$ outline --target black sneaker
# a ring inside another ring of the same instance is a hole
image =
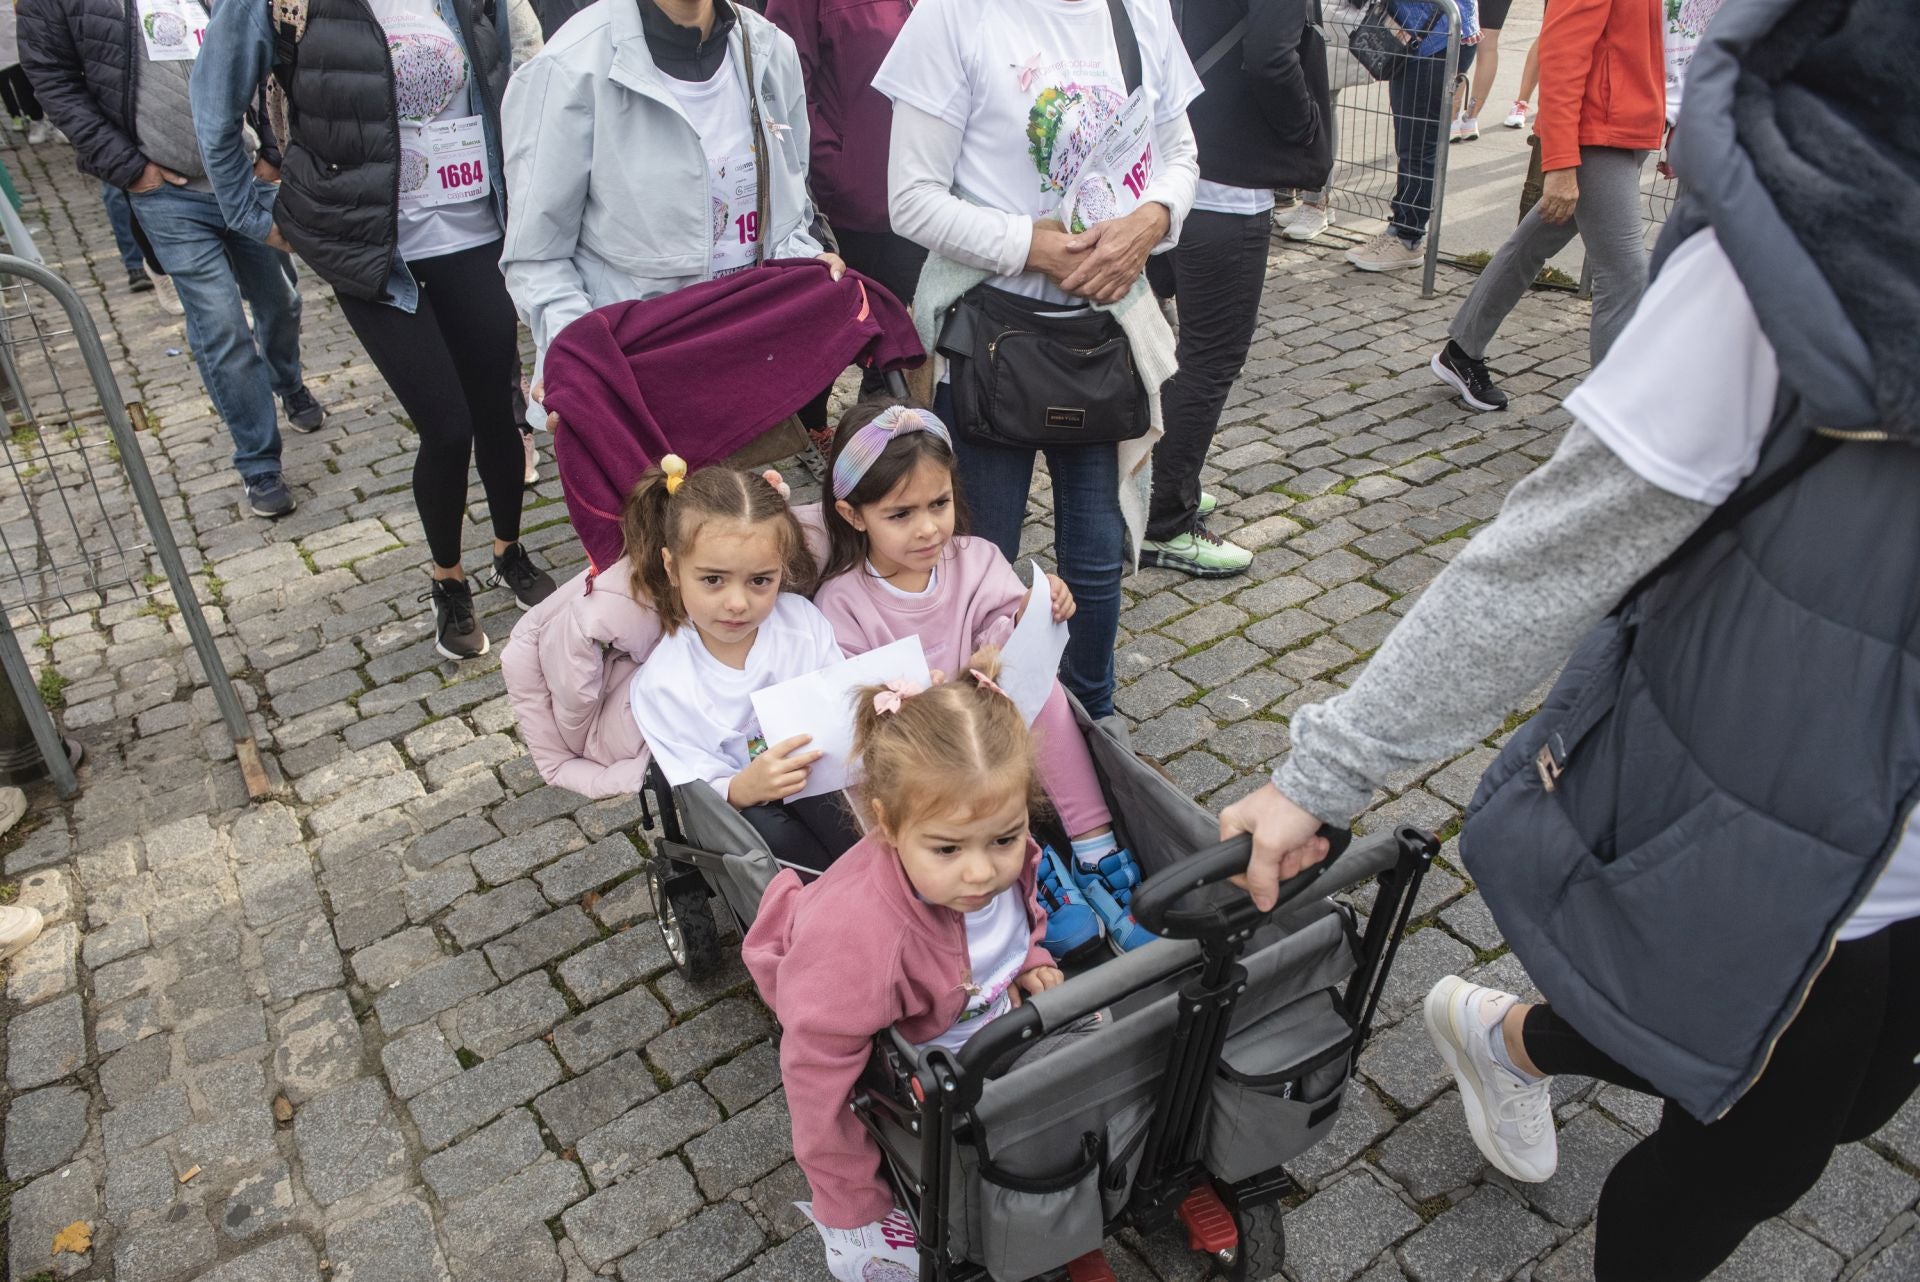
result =
[[[530,609],[555,592],[556,584],[550,575],[536,567],[521,544],[516,541],[507,548],[505,552],[495,556],[493,571],[487,582],[490,587],[509,587],[520,609]]]
[[[129,292],[137,294],[154,291],[155,286],[143,267],[128,270],[127,283]]]
[[[431,600],[435,617],[436,649],[443,656],[456,660],[478,657],[488,652],[490,643],[474,612],[471,588],[463,579],[435,578],[430,591],[417,599],[424,601]]]
[[[277,519],[292,513],[298,506],[280,472],[271,472],[245,481],[245,492],[247,504],[254,515],[270,519]]]
[[[1449,340],[1445,348],[1431,359],[1430,368],[1444,382],[1454,387],[1468,406],[1484,412],[1505,410],[1508,404],[1508,396],[1493,383],[1485,361],[1468,356],[1455,341]]]
[[[325,422],[325,411],[308,389],[304,385],[281,399],[290,425],[299,431],[306,433],[317,431]]]

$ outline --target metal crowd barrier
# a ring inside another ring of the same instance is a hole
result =
[[[1376,81],[1348,51],[1348,34],[1359,24],[1366,10],[1343,0],[1321,0],[1322,29],[1326,37],[1334,101],[1333,122],[1335,165],[1326,190],[1333,210],[1353,218],[1387,222],[1400,173],[1390,86],[1394,78]],[[1408,117],[1416,129],[1432,129],[1436,153],[1422,276],[1422,297],[1431,297],[1434,292],[1448,163],[1451,106],[1460,57],[1461,16],[1455,0],[1434,0],[1441,8],[1448,35],[1436,112],[1430,119],[1425,112]],[[1399,56],[1409,63],[1422,60],[1407,53]]]
[[[196,597],[102,341],[84,303],[70,284],[50,269],[17,255],[0,255],[0,408],[6,413],[6,435],[0,438],[0,662],[59,793],[69,797],[79,786],[72,761],[19,641],[24,633],[35,646],[51,642],[53,623],[151,597],[164,585],[179,612],[234,747],[250,796],[265,796],[271,788],[251,727]]]

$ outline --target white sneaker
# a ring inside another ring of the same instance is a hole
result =
[[[828,1272],[839,1282],[915,1282],[920,1275],[917,1242],[911,1223],[903,1212],[895,1208],[885,1219],[859,1229],[849,1230],[830,1228],[813,1219],[810,1203],[796,1202],[794,1206],[813,1222],[821,1238]]]
[[[30,945],[41,933],[43,926],[42,916],[36,908],[17,906],[0,906],[0,960],[9,957]]]
[[[28,806],[25,794],[19,787],[0,787],[0,836],[9,831],[25,816]]]
[[[1469,117],[1463,116],[1456,119],[1452,127],[1450,142],[1456,143],[1479,140],[1480,135],[1477,123],[1477,117]]]
[[[1486,1160],[1513,1179],[1534,1184],[1549,1179],[1557,1169],[1557,1140],[1549,1098],[1550,1077],[1527,1082],[1496,1061],[1488,1044],[1490,1033],[1518,998],[1511,994],[1471,984],[1453,975],[1436,982],[1424,1002],[1424,1018],[1432,1041],[1458,1083],[1470,1133]]]
[[[1527,123],[1530,111],[1528,103],[1524,100],[1516,100],[1511,110],[1502,122],[1505,127],[1512,129],[1524,128]]]
[[[184,316],[184,308],[178,297],[176,289],[170,277],[156,272],[150,266],[146,270],[155,287],[153,294],[154,301],[168,314],[176,316]]]
[[[1348,262],[1361,270],[1375,272],[1395,270],[1419,266],[1424,260],[1423,242],[1408,246],[1397,234],[1387,230],[1348,251],[1345,257]]]
[[[1285,227],[1286,238],[1296,241],[1311,241],[1335,224],[1336,218],[1330,205],[1317,205],[1302,202]]]
[[[27,141],[30,145],[37,146],[42,145],[50,141],[53,136],[52,127],[44,120],[37,120],[30,123],[27,130]]]

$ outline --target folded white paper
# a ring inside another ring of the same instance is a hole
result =
[[[1033,574],[1032,587],[1024,612],[1001,652],[1001,673],[997,682],[1012,699],[1030,726],[1037,718],[1052,693],[1069,633],[1068,624],[1053,620],[1049,581],[1037,562],[1030,562]]]
[[[771,745],[803,733],[813,740],[803,751],[818,750],[824,754],[810,769],[807,785],[787,801],[845,789],[850,782],[854,719],[853,696],[859,688],[902,678],[924,687],[930,684],[930,674],[919,637],[909,636],[882,647],[754,692],[751,697],[763,738]]]

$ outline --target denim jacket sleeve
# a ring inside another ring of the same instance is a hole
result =
[[[215,6],[190,82],[190,98],[202,160],[226,222],[235,232],[263,242],[274,226],[271,205],[253,179],[253,156],[247,153],[239,123],[248,111],[269,72],[273,56],[274,40],[265,3],[226,3]]]

